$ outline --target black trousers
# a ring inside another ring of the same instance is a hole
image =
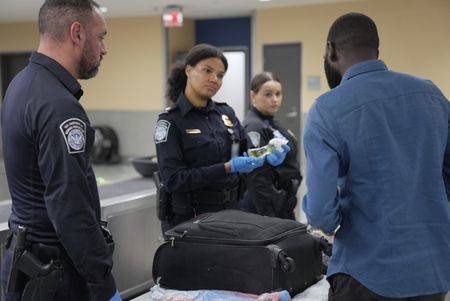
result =
[[[403,298],[390,298],[381,296],[374,293],[362,285],[362,284],[352,277],[346,274],[339,273],[332,276],[328,279],[330,284],[329,295],[328,301],[444,301],[446,293],[441,293],[429,295],[409,297]]]

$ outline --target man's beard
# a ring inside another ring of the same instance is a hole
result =
[[[329,87],[332,89],[338,86],[340,83],[342,79],[342,77],[339,71],[331,66],[327,60],[325,58],[324,63],[324,67],[325,73]]]
[[[89,79],[94,77],[97,75],[99,68],[99,64],[95,63],[95,58],[93,58],[91,47],[87,43],[84,48],[83,51],[80,61],[79,66],[79,79]]]

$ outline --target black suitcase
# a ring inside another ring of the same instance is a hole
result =
[[[296,221],[258,215],[235,210],[225,210],[219,212],[202,214],[191,220],[177,226],[165,233],[171,238],[158,247],[153,260],[153,280],[163,288],[182,290],[215,289],[237,291],[246,293],[259,294],[286,289],[293,296],[309,287],[322,278],[322,254],[320,241],[308,233],[305,225]]]

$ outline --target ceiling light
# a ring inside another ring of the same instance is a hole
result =
[[[103,6],[99,8],[102,13],[107,13],[108,12],[108,8]]]

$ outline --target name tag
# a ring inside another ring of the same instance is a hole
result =
[[[186,129],[186,133],[189,134],[200,134],[201,132],[201,130],[199,129]]]

